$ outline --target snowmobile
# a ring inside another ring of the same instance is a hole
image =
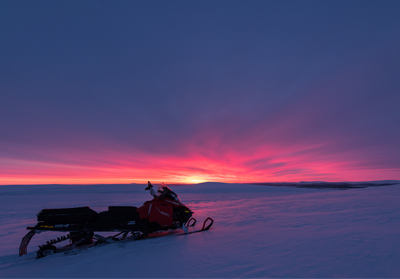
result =
[[[71,250],[75,248],[84,247],[121,240],[129,239],[136,240],[144,238],[156,232],[170,230],[181,229],[187,234],[208,230],[212,225],[214,220],[210,217],[205,220],[201,229],[189,232],[188,228],[196,225],[196,219],[192,217],[193,213],[188,207],[181,202],[177,194],[163,183],[159,186],[157,191],[153,190],[153,185],[149,182],[145,190],[149,190],[154,199],[145,202],[142,206],[138,207],[130,206],[109,206],[107,211],[101,212],[97,212],[88,207],[83,207],[52,209],[43,209],[37,215],[38,223],[32,227],[26,227],[29,231],[24,237],[21,242],[19,250],[19,256],[27,254],[27,247],[32,237],[37,233],[48,231],[66,232],[69,234],[47,241],[46,244],[40,245],[36,255],[39,258],[62,251]],[[105,237],[96,233],[99,232],[118,232],[114,235]],[[69,240],[69,244],[58,249],[55,244]]]

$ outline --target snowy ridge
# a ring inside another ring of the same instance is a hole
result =
[[[254,183],[255,185],[276,186],[280,186],[299,187],[306,188],[335,189],[342,189],[361,188],[374,187],[385,186],[389,186],[393,185],[400,184],[400,180],[383,180],[379,181],[355,182],[326,182],[322,181],[300,182],[276,182]]]
[[[340,191],[333,189],[267,186],[244,184],[206,183],[196,185],[170,186],[194,212],[197,219],[203,220],[209,215],[216,221],[210,231],[175,238],[177,232],[164,232],[142,241],[117,243],[88,249],[77,253],[59,254],[35,260],[36,246],[60,234],[42,233],[33,238],[26,256],[18,257],[18,246],[28,226],[36,224],[36,214],[43,208],[89,206],[95,210],[102,210],[111,205],[130,205],[139,206],[151,197],[144,190],[144,185],[97,185],[75,186],[62,185],[6,186],[0,187],[0,242],[0,276],[10,278],[32,277],[49,278],[74,278],[79,277],[124,278],[191,278],[272,277],[277,278],[292,277],[324,278],[328,277],[363,278],[400,278],[400,217],[400,190],[399,186],[356,188]]]

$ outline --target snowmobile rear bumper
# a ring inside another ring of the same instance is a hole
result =
[[[27,247],[31,239],[36,233],[36,231],[34,230],[30,230],[23,238],[20,245],[19,252],[19,256],[21,256],[27,254]]]

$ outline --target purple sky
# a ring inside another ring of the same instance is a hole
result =
[[[400,179],[400,1],[1,1],[0,6],[0,49],[2,56],[0,67],[0,184],[65,183],[116,183],[145,182],[149,179],[168,182],[226,181],[233,182],[324,180],[330,181]]]

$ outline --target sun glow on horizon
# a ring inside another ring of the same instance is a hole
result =
[[[207,180],[199,177],[194,177],[190,176],[186,178],[185,177],[185,182],[191,184],[196,184],[200,183],[207,182]]]
[[[294,155],[283,157],[279,160],[271,159],[272,152],[262,154],[258,153],[254,156],[230,153],[226,156],[215,159],[197,156],[189,157],[154,156],[148,155],[135,156],[134,154],[113,154],[109,156],[104,155],[100,157],[97,153],[91,157],[86,157],[75,154],[75,160],[71,162],[67,160],[62,161],[62,152],[57,162],[51,161],[20,160],[0,159],[0,185],[58,184],[128,184],[132,183],[145,184],[150,180],[155,183],[180,184],[196,184],[206,182],[242,183],[275,182],[324,181],[330,182],[347,181],[395,180],[400,178],[398,169],[368,168],[357,168],[359,161],[340,162],[339,160],[325,161],[321,160],[315,161],[306,156]],[[275,151],[276,155],[283,152]],[[264,157],[269,159],[259,159]],[[352,165],[356,167],[349,168]]]

